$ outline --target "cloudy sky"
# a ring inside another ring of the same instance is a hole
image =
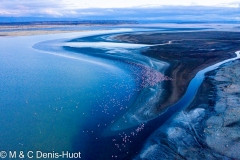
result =
[[[105,0],[0,0],[0,17],[56,17],[65,18],[63,17],[71,18],[75,17],[82,19],[104,19],[102,18],[111,19],[127,19],[125,18],[133,19],[137,19],[141,17],[140,15],[145,16],[146,19],[161,19],[164,17],[160,15],[170,16],[174,15],[173,17],[177,15],[181,17],[187,18],[189,14],[193,15],[198,14],[197,16],[208,16],[210,13],[212,17],[222,18],[218,16],[231,12],[231,19],[240,19],[238,15],[240,12],[240,0],[173,0]]]

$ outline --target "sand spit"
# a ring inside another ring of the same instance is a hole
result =
[[[76,32],[81,32],[81,31],[83,32],[84,30],[28,30],[26,31],[16,31],[4,32],[0,32],[0,37],[11,36],[25,36],[38,35],[53,34],[65,33]]]
[[[52,34],[63,33],[76,32],[85,31],[82,29],[80,29],[81,26],[82,28],[82,25],[75,25],[57,24],[59,25],[53,24],[33,24],[15,23],[17,24],[12,23],[14,24],[10,24],[6,25],[2,24],[0,26],[0,37],[11,36],[22,36],[39,35]],[[79,27],[79,31],[77,28],[76,30],[76,27]]]

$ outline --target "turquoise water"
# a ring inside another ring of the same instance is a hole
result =
[[[150,96],[149,92],[156,92],[149,90],[145,91],[145,94],[141,94],[139,83],[141,83],[142,70],[147,69],[142,66],[149,66],[148,69],[156,67],[160,69],[166,68],[165,64],[160,61],[155,61],[139,54],[139,50],[149,45],[140,44],[130,44],[114,42],[109,42],[108,36],[112,37],[111,34],[106,35],[92,36],[82,38],[70,39],[60,39],[40,42],[35,44],[33,47],[37,49],[50,54],[59,55],[68,58],[80,59],[87,62],[106,66],[113,65],[124,70],[124,74],[116,70],[115,69],[103,76],[110,80],[102,86],[96,87],[96,91],[93,95],[101,93],[101,89],[105,90],[104,97],[96,97],[96,102],[92,103],[91,112],[85,113],[88,117],[87,122],[82,125],[78,133],[74,138],[73,147],[76,150],[80,150],[84,152],[83,158],[90,159],[104,159],[114,157],[122,158],[128,155],[133,154],[135,150],[130,150],[130,146],[134,147],[134,142],[138,142],[138,138],[142,138],[133,135],[136,129],[141,126],[143,122],[131,123],[126,119],[122,125],[116,124],[119,118],[125,117],[123,115],[132,108],[135,108],[132,110],[137,110],[142,107],[142,103],[132,105],[136,99],[141,99],[140,102],[144,99],[149,100]],[[132,62],[141,64],[143,65],[133,67]],[[120,128],[117,129],[111,129],[114,124],[115,125]],[[92,155],[91,151],[93,147],[96,154]],[[98,78],[102,78],[97,75],[95,76]],[[90,59],[94,57],[95,61]],[[123,134],[125,136],[123,142]],[[131,128],[127,130],[126,128]]]
[[[144,45],[109,42],[111,35],[127,32],[133,32],[129,29],[124,29],[120,30],[98,31],[89,32],[36,36],[14,37],[6,37],[0,39],[0,113],[1,120],[0,137],[0,150],[34,151],[38,150],[46,152],[59,152],[63,151],[76,152],[80,151],[83,159],[107,159],[116,158],[120,159],[133,157],[140,149],[147,137],[164,121],[158,121],[162,119],[166,120],[174,114],[175,108],[170,109],[164,114],[148,122],[144,119],[140,121],[130,123],[129,121],[138,114],[140,109],[144,110],[146,106],[140,103],[150,100],[154,106],[157,101],[158,95],[161,88],[161,83],[146,89],[142,92],[138,83],[141,83],[141,70],[149,71],[147,73],[153,73],[150,68],[156,69],[163,73],[168,64],[144,56],[139,54],[140,51],[149,45]],[[184,100],[184,105],[188,105],[189,95]],[[198,87],[193,84],[196,88],[192,87],[194,94]],[[200,84],[202,80],[194,82]],[[201,73],[201,77],[204,77],[204,73]],[[183,106],[182,101],[178,105]]]
[[[49,54],[32,48],[33,44],[53,37],[51,34],[44,36],[14,37],[1,38],[0,61],[0,115],[1,119],[0,138],[0,150],[22,150],[27,151],[31,150],[50,151],[76,151],[75,142],[79,141],[84,143],[86,136],[78,137],[80,132],[85,132],[86,126],[91,126],[92,131],[96,128],[98,124],[107,123],[110,118],[107,114],[113,112],[113,108],[122,105],[126,105],[127,102],[121,101],[126,94],[132,94],[135,84],[127,72],[117,67],[118,64],[110,61],[82,55],[54,54]],[[116,99],[112,103],[108,99]],[[113,88],[114,85],[121,86],[117,88]],[[67,36],[64,33],[61,37]]]

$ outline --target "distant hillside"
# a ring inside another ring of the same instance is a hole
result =
[[[32,18],[14,17],[0,17],[0,25],[15,25],[13,24],[20,25],[78,25],[82,24],[87,25],[98,25],[98,24],[102,25],[107,24],[107,25],[112,24],[138,24],[138,21],[130,20],[85,20],[67,19],[61,19],[55,18],[57,19],[51,18]]]

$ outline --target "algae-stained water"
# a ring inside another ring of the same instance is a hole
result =
[[[46,152],[77,151],[81,151],[84,158],[84,150],[95,149],[85,143],[92,142],[88,139],[101,139],[100,131],[119,114],[121,113],[120,107],[126,107],[131,100],[124,101],[126,95],[135,95],[134,91],[135,85],[128,73],[120,68],[118,63],[98,58],[90,57],[83,55],[71,55],[54,52],[49,54],[43,51],[31,48],[36,43],[53,38],[68,37],[67,33],[60,36],[46,35],[44,36],[8,37],[0,39],[0,115],[1,119],[0,138],[0,150],[33,151],[38,150]]]

